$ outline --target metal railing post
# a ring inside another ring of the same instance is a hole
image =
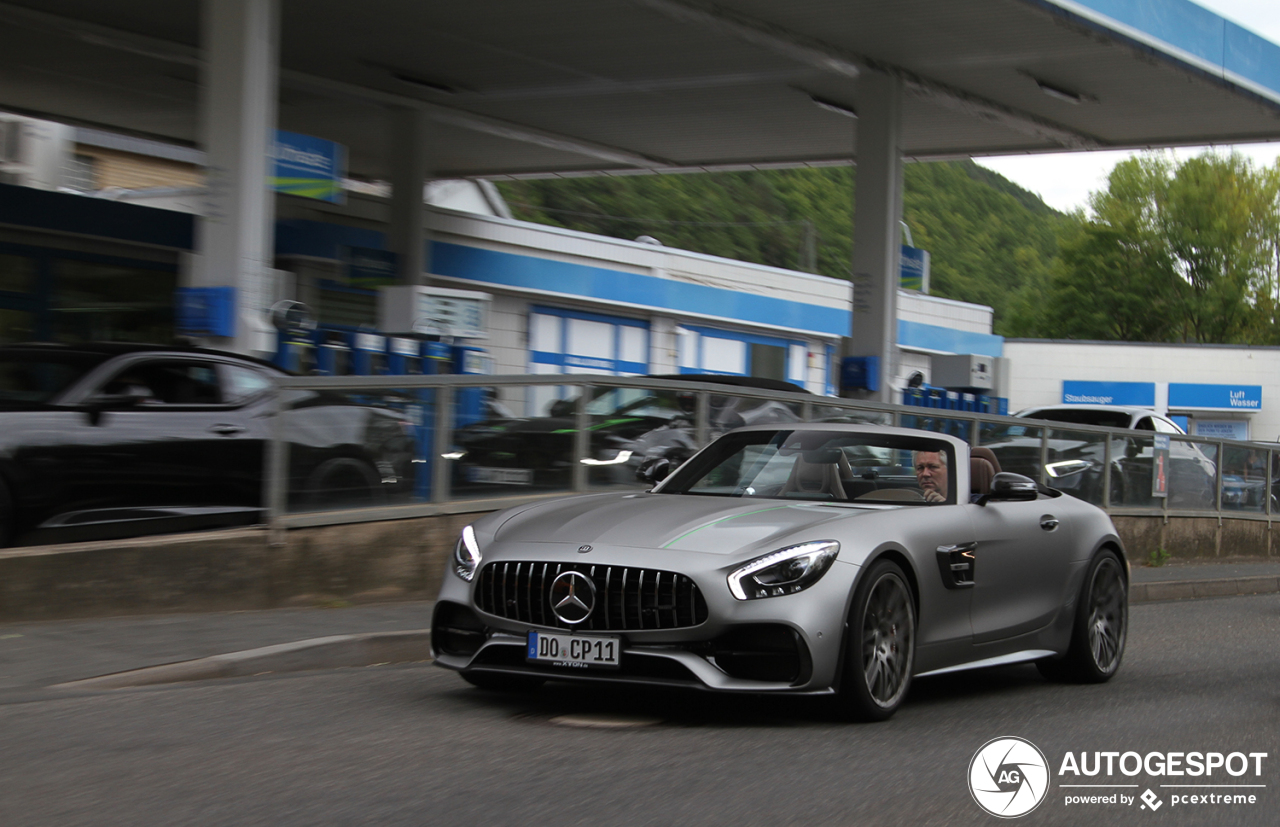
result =
[[[264,453],[263,505],[269,534],[269,545],[274,546],[284,545],[285,529],[281,523],[287,509],[288,477],[288,443],[284,437],[282,420],[283,404],[283,391],[276,386],[268,422],[268,439]]]
[[[577,386],[578,394],[575,409],[575,429],[572,444],[571,471],[571,489],[576,492],[586,491],[588,484],[588,468],[582,461],[590,455],[590,418],[587,412],[587,405],[591,389],[590,385]]]
[[[431,487],[431,502],[436,503],[450,502],[450,487],[451,483],[452,461],[445,458],[444,454],[451,450],[455,409],[455,388],[451,386],[442,386],[434,389],[432,396],[432,416],[434,424],[430,459]]]
[[[1112,456],[1112,440],[1110,435],[1106,435],[1104,442],[1104,449],[1103,453],[1104,465],[1102,477],[1102,502],[1101,507],[1105,510],[1110,511],[1111,505],[1111,478]]]
[[[698,449],[705,447],[708,443],[710,428],[710,411],[709,392],[698,392],[696,397],[695,428],[695,438]]]

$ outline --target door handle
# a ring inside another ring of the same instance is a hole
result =
[[[243,426],[232,424],[216,424],[207,429],[211,432],[223,436],[233,436],[244,432],[248,429]]]
[[[1051,515],[1043,515],[1040,521],[1040,527],[1046,531],[1051,531],[1057,528],[1060,522],[1057,518]]]

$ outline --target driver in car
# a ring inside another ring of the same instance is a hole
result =
[[[930,502],[945,502],[947,498],[948,486],[948,477],[946,455],[940,452],[916,451],[914,455],[914,464],[918,485],[922,491],[926,500]]]

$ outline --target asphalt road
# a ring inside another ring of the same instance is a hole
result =
[[[1045,752],[1053,777],[1045,801],[1018,824],[1277,824],[1280,798],[1280,595],[1265,595],[1134,606],[1126,662],[1116,680],[1100,687],[1046,684],[1030,666],[919,681],[895,719],[880,725],[833,723],[814,703],[663,691],[594,691],[563,683],[520,698],[473,689],[449,672],[426,665],[339,670],[92,693],[14,692],[0,696],[0,825],[647,825],[1001,824],[978,808],[967,788],[968,766],[977,749],[993,738],[1012,735],[1028,739]],[[1112,775],[1078,779],[1057,774],[1066,751],[1166,752],[1266,752],[1261,776],[1231,777],[1219,768],[1211,779]],[[1118,804],[1065,805],[1066,790],[1062,782],[1138,784],[1119,791],[1137,796],[1150,787],[1164,801],[1155,812]],[[1172,805],[1170,794],[1223,791],[1161,788],[1160,783],[1265,783],[1240,792],[1258,796],[1255,805]],[[556,717],[582,713],[652,716],[661,724],[613,730],[566,727]]]

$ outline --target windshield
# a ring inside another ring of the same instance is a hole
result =
[[[10,350],[0,352],[0,403],[16,403],[39,404],[49,402],[107,358],[101,354],[68,352],[54,353],[30,350]]]
[[[1026,418],[1032,418],[1063,423],[1091,425],[1095,426],[1121,428],[1130,428],[1131,416],[1127,411],[1120,411],[1085,409],[1060,409],[1058,410],[1042,410],[1026,415]]]
[[[955,502],[954,451],[950,444],[930,438],[873,433],[844,433],[831,431],[779,430],[730,433],[718,440],[683,467],[660,489],[660,493],[731,497],[752,497],[808,501],[926,504],[930,501]]]
[[[634,388],[596,388],[592,399],[587,403],[586,410],[589,415],[598,417],[617,416],[652,417],[670,419],[682,413],[689,415],[693,414],[692,394],[686,405],[687,410],[682,410],[681,403],[675,392],[666,392]]]

